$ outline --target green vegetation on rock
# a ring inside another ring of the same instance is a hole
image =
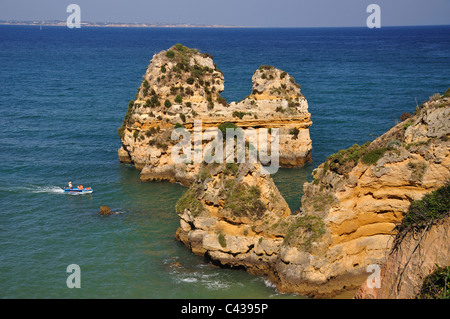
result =
[[[166,53],[166,56],[171,59],[175,57],[175,55],[174,51],[170,50],[169,49]]]
[[[218,241],[220,245],[224,248],[227,246],[226,241],[225,235],[223,233],[219,233],[218,237]]]
[[[356,166],[359,160],[365,153],[370,142],[368,142],[361,146],[355,144],[351,147],[345,150],[341,150],[338,152],[328,157],[324,165],[324,171],[325,173],[328,169],[342,175],[348,173],[355,166]]]
[[[297,217],[293,223],[289,227],[284,240],[283,244],[291,246],[302,247],[307,251],[311,250],[313,242],[317,241],[325,232],[325,225],[323,221],[320,217],[308,215]]]
[[[366,153],[362,156],[362,162],[367,165],[375,165],[378,161],[385,153],[385,152],[389,150],[389,148],[385,147],[383,148],[381,148],[370,151]]]
[[[445,92],[443,96],[446,97],[450,97],[450,88],[448,88]]]
[[[325,162],[323,172],[325,173],[330,170],[339,174],[343,175],[348,174],[358,163],[360,159],[363,163],[367,165],[375,165],[381,157],[382,158],[387,151],[392,150],[394,145],[392,146],[379,147],[374,149],[370,149],[371,142],[367,142],[362,145],[355,144],[351,147],[347,149],[338,151],[338,152],[328,157]]]
[[[226,123],[221,123],[218,127],[218,129],[222,132],[223,136],[227,137],[226,136],[226,129],[228,128],[236,130],[239,127],[235,124],[230,122],[224,122]]]
[[[225,186],[226,194],[225,192],[224,210],[231,212],[234,216],[238,217],[242,217],[259,218],[263,215],[266,210],[265,206],[260,199],[260,189],[256,186],[250,186],[244,182],[239,182],[234,178],[230,178],[225,182]]]
[[[174,100],[176,103],[181,104],[182,102],[182,96],[181,95],[177,95]]]
[[[410,206],[406,215],[403,219],[401,224],[399,227],[401,231],[406,230],[411,228],[420,229],[425,227],[449,214],[450,212],[450,181],[447,184],[428,194],[424,195],[421,200],[413,201]]]
[[[178,201],[176,205],[176,209],[177,213],[183,213],[185,209],[188,209],[194,217],[198,216],[205,210],[201,201],[198,197],[201,192],[201,185],[193,185],[188,189]]]
[[[128,104],[128,108],[124,119],[122,123],[121,127],[118,128],[118,134],[121,140],[122,139],[124,138],[125,130],[127,123],[129,123],[129,122],[131,118],[132,110],[134,106],[135,101],[134,100],[130,100]]]
[[[416,298],[419,299],[450,299],[450,266],[442,267],[441,268],[438,264],[436,270],[425,278],[421,289]]]
[[[237,118],[242,119],[242,118],[249,113],[245,112],[239,111],[234,111],[232,114],[233,117],[239,117]]]

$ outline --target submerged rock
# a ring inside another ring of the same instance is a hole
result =
[[[108,215],[115,214],[115,212],[112,212],[110,208],[107,206],[101,206],[100,209],[99,214],[102,215]]]

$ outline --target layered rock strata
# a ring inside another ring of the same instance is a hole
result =
[[[117,154],[121,162],[134,164],[141,172],[141,181],[164,180],[190,185],[201,168],[198,162],[175,164],[171,155],[172,146],[177,142],[171,139],[172,129],[183,126],[194,136],[194,121],[201,121],[201,132],[214,128],[223,123],[230,122],[240,127],[245,131],[256,128],[267,128],[270,136],[272,129],[279,128],[279,165],[286,167],[298,167],[311,160],[311,141],[308,128],[312,124],[306,99],[300,92],[300,87],[289,74],[271,66],[262,66],[254,72],[252,79],[253,87],[251,94],[241,101],[228,103],[220,94],[224,89],[224,75],[216,66],[209,54],[205,53],[177,44],[169,49],[154,55],[148,67],[134,100],[130,101],[125,119],[118,131],[122,144]],[[209,140],[202,138],[203,147],[209,146]]]
[[[293,292],[316,297],[329,297],[349,289],[357,289],[370,274],[366,271],[368,266],[383,264],[392,245],[395,226],[400,223],[411,202],[441,186],[450,178],[450,97],[441,97],[423,104],[412,117],[399,124],[372,142],[361,146],[357,145],[332,155],[313,172],[314,181],[305,184],[301,212],[295,216],[282,208],[274,209],[270,207],[271,202],[282,202],[282,198],[276,194],[272,200],[261,192],[254,192],[262,204],[257,204],[258,209],[247,209],[244,215],[234,216],[238,203],[227,205],[226,194],[234,194],[235,187],[226,183],[229,178],[238,183],[252,180],[251,186],[270,184],[271,193],[278,194],[270,178],[266,176],[264,180],[257,180],[255,168],[238,165],[233,176],[229,177],[222,168],[210,174],[211,179],[199,180],[190,188],[177,207],[181,220],[177,237],[196,253],[207,256],[219,264],[235,267],[243,267],[254,274],[264,274],[283,292]]]

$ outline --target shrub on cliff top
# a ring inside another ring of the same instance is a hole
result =
[[[450,213],[450,181],[445,185],[430,193],[423,196],[422,200],[413,201],[410,206],[407,214],[402,221],[401,228],[406,228],[410,226],[417,228],[424,228],[426,225],[442,218],[446,215]]]
[[[360,159],[364,164],[369,165],[375,165],[382,156],[388,151],[394,149],[391,147],[380,147],[372,150],[368,150],[369,145],[372,143],[368,142],[360,146],[357,144],[355,144],[351,147],[345,150],[341,150],[334,154],[329,156],[326,160],[324,164],[324,173],[329,169],[339,174],[344,175],[350,172],[352,168],[356,166]]]
[[[192,50],[187,47],[179,43],[178,43],[176,44],[175,45],[175,49],[181,52],[189,52]]]
[[[170,50],[169,49],[166,53],[166,56],[171,59],[175,57],[175,55],[174,51]]]
[[[375,165],[380,158],[385,154],[385,152],[389,150],[389,148],[385,147],[383,148],[381,148],[373,150],[364,154],[362,158],[362,162],[365,164],[370,165]]]
[[[274,69],[274,66],[270,65],[261,65],[259,68],[259,69],[262,73],[264,70],[269,70]]]
[[[444,96],[445,97],[450,97],[450,88],[449,88],[445,91]]]
[[[260,199],[260,189],[256,186],[250,186],[244,182],[237,182],[235,178],[230,178],[225,184],[227,190],[226,195],[224,202],[224,210],[231,212],[234,216],[238,217],[242,217],[259,218],[263,215],[266,210],[265,206]]]
[[[326,161],[324,165],[324,173],[328,169],[342,175],[348,173],[353,167],[357,165],[358,161],[365,152],[370,142],[368,142],[361,146],[355,144],[351,147],[345,150],[341,150],[334,154],[329,156]]]

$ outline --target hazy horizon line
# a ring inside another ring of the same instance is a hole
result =
[[[176,28],[188,28],[192,27],[199,28],[275,28],[285,29],[304,28],[367,28],[366,25],[331,26],[260,26],[217,24],[206,24],[183,22],[174,23],[168,22],[122,22],[100,21],[83,21],[81,25],[97,27],[131,27],[140,28],[151,27],[155,28],[160,27],[165,28],[169,27]],[[43,20],[38,19],[32,20],[8,19],[0,19],[0,25],[37,25],[56,26],[64,26],[67,20],[59,20],[55,19]],[[384,25],[381,27],[422,27],[445,26],[450,26],[450,24],[418,24],[416,25]]]

